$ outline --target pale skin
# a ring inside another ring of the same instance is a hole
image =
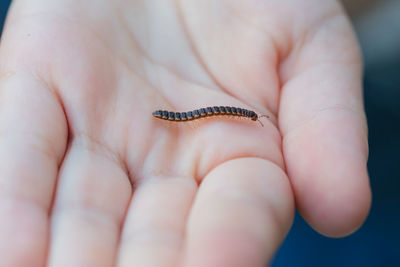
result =
[[[219,266],[263,266],[271,259],[290,228],[296,207],[313,229],[324,235],[338,237],[352,233],[362,224],[369,210],[370,192],[366,163],[368,154],[366,125],[362,99],[361,76],[362,65],[358,46],[348,20],[338,2],[313,0],[188,1],[15,0],[9,13],[0,49],[0,266],[121,266]],[[174,123],[155,119],[150,113],[158,109],[185,111],[213,105],[228,105],[246,108],[271,117],[263,120],[264,128],[249,119],[211,118],[189,123]]]

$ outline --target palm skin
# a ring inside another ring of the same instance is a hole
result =
[[[212,266],[263,266],[270,259],[290,228],[295,205],[314,229],[328,236],[343,236],[357,229],[369,211],[370,193],[366,168],[367,150],[365,121],[362,104],[360,79],[361,65],[358,48],[346,19],[338,3],[333,1],[192,1],[31,1],[13,1],[0,47],[1,94],[0,117],[1,142],[0,151],[0,255],[4,255],[0,266]],[[157,120],[150,115],[156,109],[184,111],[211,105],[230,105],[251,109],[270,116],[262,128],[252,121],[218,118],[178,124]]]

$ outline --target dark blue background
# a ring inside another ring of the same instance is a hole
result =
[[[2,30],[3,26],[3,22],[5,18],[6,12],[10,2],[9,0],[0,0],[0,26]]]
[[[365,102],[369,128],[370,156],[368,166],[373,194],[373,200],[371,212],[364,226],[356,233],[346,238],[338,239],[326,238],[316,233],[304,222],[297,213],[293,227],[281,248],[278,252],[272,264],[273,267],[288,266],[303,266],[307,267],[320,266],[358,266],[362,267],[377,266],[400,266],[400,232],[398,228],[400,224],[400,195],[398,191],[400,183],[400,176],[397,168],[400,164],[400,58],[394,58],[374,66],[366,66],[365,79]],[[10,1],[0,0],[0,19],[1,27]]]

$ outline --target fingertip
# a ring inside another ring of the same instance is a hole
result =
[[[359,229],[368,216],[371,204],[371,192],[368,183],[363,182],[368,179],[366,172],[363,179],[354,179],[362,182],[356,182],[347,183],[343,189],[343,184],[334,180],[328,185],[316,185],[314,192],[310,192],[308,198],[298,202],[299,204],[298,209],[304,218],[314,230],[327,237],[338,238],[347,236],[353,233]],[[342,187],[339,191],[332,188]]]
[[[298,210],[311,227],[320,233],[330,237],[341,237],[351,234],[359,228],[367,217],[371,203],[371,194],[366,164],[368,152],[363,127],[357,127],[357,121],[354,117],[343,114],[343,116],[338,117],[334,118],[317,119],[284,140],[285,159],[289,176],[292,183]]]

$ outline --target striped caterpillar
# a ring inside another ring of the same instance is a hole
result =
[[[175,112],[163,110],[158,110],[153,112],[152,115],[157,118],[165,120],[180,122],[195,120],[201,118],[213,116],[217,116],[228,115],[232,116],[245,117],[250,119],[253,121],[257,121],[263,126],[264,126],[258,118],[264,117],[269,118],[268,116],[264,115],[259,116],[258,114],[253,111],[236,107],[222,106],[215,106],[213,107],[208,107],[195,110],[187,112]]]

